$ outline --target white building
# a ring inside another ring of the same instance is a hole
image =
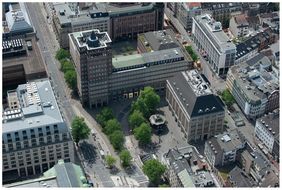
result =
[[[196,45],[200,51],[204,51],[208,58],[208,62],[215,73],[220,76],[226,76],[229,68],[234,65],[236,51],[236,47],[222,30],[222,26],[220,22],[216,22],[209,14],[203,14],[205,15],[200,15],[193,18],[193,22],[192,31],[193,39]]]
[[[274,112],[271,112],[260,118],[256,120],[255,130],[255,134],[258,138],[264,145],[268,150],[271,153],[279,157],[279,110],[275,110]]]
[[[246,36],[249,32],[249,24],[247,20],[246,21],[246,16],[243,14],[239,15],[237,15],[232,17],[230,20],[229,29],[234,36],[235,38]]]
[[[230,69],[228,73],[226,82],[226,86],[232,94],[237,103],[242,110],[246,117],[254,120],[259,117],[266,113],[275,109],[279,106],[279,81],[276,76],[274,72],[271,71],[272,66],[270,61],[267,57],[262,54],[258,54],[258,55],[239,65],[234,66]]]
[[[19,104],[18,108],[4,111],[2,116],[2,142],[3,160],[2,164],[3,172],[3,181],[7,181],[29,175],[40,174],[52,167],[61,159],[67,162],[74,162],[74,154],[73,143],[67,126],[62,117],[58,106],[49,80],[44,80],[39,82],[35,82],[19,85],[16,91],[12,91],[12,94],[16,92]]]

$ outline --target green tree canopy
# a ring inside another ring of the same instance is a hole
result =
[[[113,132],[119,130],[117,131],[121,131],[121,126],[117,119],[111,119],[106,122],[106,126],[103,128],[103,132],[107,135],[109,135],[113,133]]]
[[[142,113],[144,117],[149,118],[150,116],[150,114],[149,109],[145,103],[145,102],[142,98],[138,98],[135,102],[133,102],[131,107],[131,111],[137,110],[141,112]]]
[[[153,114],[155,112],[157,107],[160,102],[160,97],[156,93],[152,87],[145,87],[144,90],[141,91],[140,95],[136,101],[132,103],[131,112],[135,111],[133,110],[138,110],[142,113],[144,117],[148,119],[152,113]]]
[[[198,60],[198,58],[197,54],[193,51],[192,46],[188,46],[187,45],[186,50],[189,54],[194,62]]]
[[[105,127],[107,121],[114,118],[114,117],[113,113],[111,109],[107,107],[104,107],[100,113],[96,116],[97,122],[103,127]]]
[[[151,131],[151,127],[146,123],[142,123],[140,126],[134,129],[134,135],[137,140],[138,140],[141,145],[145,145],[151,143],[151,135],[152,135]]]
[[[138,110],[134,110],[133,113],[130,114],[129,118],[128,122],[129,120],[129,124],[132,129],[133,129],[140,126],[141,124],[146,122],[146,119],[144,118],[142,113]]]
[[[118,130],[115,131],[111,134],[110,134],[109,138],[111,143],[116,150],[119,151],[123,148],[123,144],[125,139],[124,140],[124,136],[122,132]]]
[[[222,92],[221,96],[222,94],[222,99],[228,107],[232,106],[233,103],[235,103],[235,100],[233,96],[228,89],[226,89]]]
[[[61,48],[62,49],[59,49],[56,53],[56,54],[55,58],[60,61],[60,60],[68,58],[70,58],[70,54],[69,51],[66,50]]]
[[[83,139],[87,139],[90,133],[90,130],[84,121],[84,118],[76,116],[72,122],[71,127],[71,132],[75,143],[78,145],[79,141]]]
[[[142,98],[147,106],[149,110],[150,114],[151,114],[155,111],[157,107],[160,102],[160,98],[158,94],[156,94],[156,93],[152,87],[145,87],[143,91],[141,91],[140,98]]]
[[[75,71],[73,70],[68,70],[65,74],[64,76],[67,84],[69,87],[70,88],[73,90],[75,90],[77,86],[77,76]]]
[[[164,165],[157,160],[156,159],[152,159],[145,162],[142,168],[144,173],[148,176],[150,182],[156,185],[158,185],[161,179],[161,177],[164,173],[166,170],[166,169],[165,165]]]
[[[120,154],[119,154],[121,161],[121,163],[123,167],[127,167],[131,165],[132,157],[129,151],[127,150],[122,150]]]
[[[116,158],[110,155],[108,155],[105,157],[106,163],[111,169],[113,166],[114,166],[117,160]]]
[[[61,71],[63,71],[65,73],[69,70],[73,70],[74,71],[75,70],[73,65],[70,61],[66,59],[63,59],[60,61],[61,65],[61,69],[60,67]]]

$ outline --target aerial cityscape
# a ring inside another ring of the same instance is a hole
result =
[[[2,171],[2,186],[8,188],[50,188],[87,187],[91,188],[110,187],[173,187],[195,188],[216,187],[279,187],[280,156],[279,109],[280,18],[279,2],[113,2],[96,2],[2,2]]]

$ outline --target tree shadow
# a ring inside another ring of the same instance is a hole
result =
[[[84,142],[80,143],[79,147],[84,159],[90,164],[96,163],[98,154],[97,152],[99,151],[94,145],[87,143],[89,142],[83,141]]]

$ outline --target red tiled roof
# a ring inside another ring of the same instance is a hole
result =
[[[198,7],[201,7],[201,3],[199,2],[188,2],[190,3],[186,3],[187,7],[191,8],[190,9]]]

